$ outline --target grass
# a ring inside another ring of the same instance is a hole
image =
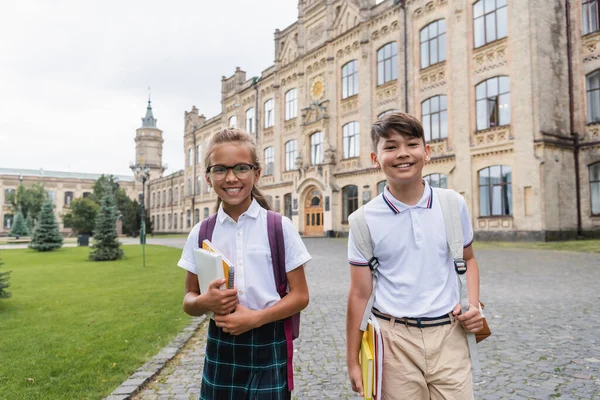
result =
[[[7,244],[9,240],[14,240],[15,238],[6,237],[2,237],[1,239],[0,237],[0,245],[5,244]],[[75,237],[72,237],[68,238],[64,238],[64,243],[77,243],[77,238]],[[26,237],[29,239],[32,237]]]
[[[188,234],[155,234],[157,235],[152,234],[147,236],[148,239],[152,238],[155,239],[155,238],[158,239],[169,238],[167,239],[174,238],[187,238],[188,236]]]
[[[579,252],[596,253],[600,253],[600,239],[588,239],[584,240],[575,240],[555,242],[490,242],[476,241],[474,245],[475,250],[480,249],[489,249],[510,248],[543,250],[564,251]]]
[[[148,245],[146,249],[146,268],[142,267],[141,246],[124,246],[125,258],[114,262],[92,262],[87,260],[89,248],[63,248],[55,252],[39,253],[29,249],[0,251],[0,258],[5,262],[2,271],[12,270],[10,291],[13,297],[0,301],[0,399],[98,399],[107,396],[146,361],[160,351],[190,320],[181,310],[185,271],[175,266],[182,250]]]

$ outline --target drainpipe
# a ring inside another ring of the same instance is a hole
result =
[[[407,25],[407,17],[406,0],[395,0],[393,5],[399,5],[403,11],[404,27],[404,35],[403,39],[404,51],[404,80],[405,90],[404,95],[405,93],[404,100],[404,112],[408,114],[408,62]]]
[[[259,103],[258,96],[259,98],[258,82],[260,78],[258,77],[254,77],[253,79],[253,83],[252,85],[255,91],[255,116],[254,120],[255,126],[255,139],[257,143],[257,147],[258,145],[258,141],[259,119],[259,112],[258,107]]]
[[[194,150],[193,152],[194,156],[194,160],[192,160],[193,164],[193,171],[192,194],[192,198],[191,221],[193,222],[195,219],[195,208],[196,186],[196,177],[197,153],[197,149],[195,131],[196,131],[195,126],[192,132]],[[196,224],[194,223],[191,224],[192,227]]]
[[[574,99],[572,53],[572,46],[571,39],[572,35],[571,30],[571,17],[569,0],[565,0],[566,14],[567,46],[568,74],[569,102],[569,129],[574,141],[574,146],[573,151],[575,167],[576,199],[577,209],[577,235],[582,236],[581,194],[580,181],[579,148],[580,146],[578,133],[574,131]]]

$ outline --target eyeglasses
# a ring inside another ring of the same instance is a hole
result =
[[[257,168],[255,165],[242,163],[232,166],[218,165],[211,165],[206,169],[206,173],[210,175],[213,180],[219,181],[225,179],[230,169],[233,170],[234,175],[239,179],[243,179],[248,177],[253,170]]]

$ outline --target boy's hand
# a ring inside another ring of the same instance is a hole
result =
[[[231,313],[235,308],[238,302],[237,293],[237,289],[218,289],[225,283],[226,279],[217,279],[209,284],[207,292],[198,297],[197,300],[203,303],[204,307],[218,315],[223,315]]]
[[[256,312],[245,307],[239,304],[237,304],[235,308],[235,312],[224,315],[215,315],[214,318],[217,326],[223,329],[223,331],[232,335],[239,335],[248,331],[258,326],[258,316]]]
[[[458,304],[454,307],[453,314],[461,324],[466,331],[472,333],[476,333],[483,329],[483,317],[480,312],[478,307],[474,307],[471,303],[469,308],[466,313],[462,314],[460,304]]]
[[[358,361],[352,363],[348,363],[348,373],[352,387],[353,392],[358,392],[361,397],[364,396],[364,392],[362,378],[362,370],[360,365]]]

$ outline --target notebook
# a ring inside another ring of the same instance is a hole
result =
[[[365,332],[362,337],[361,349],[360,356],[360,362],[362,370],[362,374],[364,395],[365,400],[373,400],[373,391],[374,369],[374,362],[373,353],[368,343],[368,334],[369,333]]]
[[[221,255],[204,249],[195,249],[193,250],[198,280],[201,293],[206,293],[210,283],[217,279],[223,279],[225,275],[224,276],[222,257]],[[207,317],[212,318],[214,312],[206,312]],[[223,284],[222,288],[224,288]]]

